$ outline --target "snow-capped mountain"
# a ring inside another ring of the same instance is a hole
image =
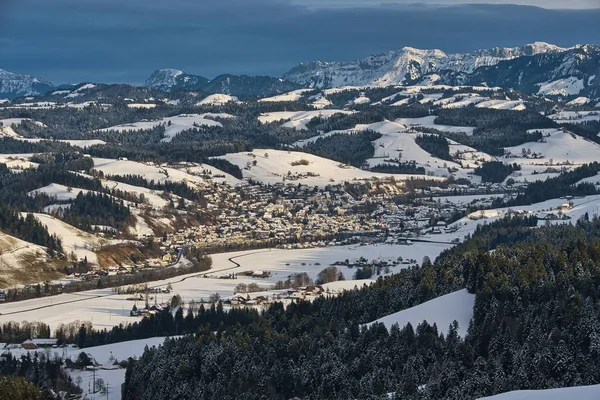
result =
[[[51,83],[30,75],[19,74],[0,69],[0,99],[6,98],[11,99],[22,96],[28,96],[41,95],[53,89],[53,85]]]
[[[474,84],[485,83],[489,86],[497,86],[545,96],[557,96],[564,97],[585,96],[591,99],[600,99],[600,46],[594,45],[584,45],[561,52],[550,52],[503,61],[492,67],[483,67],[478,69],[461,83]],[[446,80],[452,80],[448,76]]]
[[[208,79],[200,76],[187,74],[180,70],[174,69],[158,69],[160,70],[155,70],[145,82],[144,86],[164,91],[170,91],[179,89],[190,90],[201,90],[209,81]]]
[[[222,74],[211,80],[200,76],[192,75],[176,69],[163,69],[154,71],[151,75],[145,82],[145,86],[165,91],[184,90],[191,91],[200,90],[209,93],[220,93],[230,95],[254,95],[261,96],[278,94],[299,88],[301,86],[293,82],[288,82],[278,78],[266,76],[254,76]]]
[[[439,49],[423,50],[405,46],[402,50],[389,52],[371,56],[364,59],[350,62],[316,62],[298,65],[283,75],[283,79],[295,82],[308,87],[325,88],[347,86],[362,86],[366,85],[383,86],[415,82],[427,75],[442,72],[450,72],[455,75],[468,75],[481,67],[497,65],[500,61],[544,53],[560,53],[568,49],[541,42],[535,43],[513,48],[495,48],[468,53],[447,54]]]

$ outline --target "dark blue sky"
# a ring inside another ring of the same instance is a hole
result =
[[[392,4],[381,5],[379,0],[326,0],[327,8],[317,8],[314,0],[223,0],[0,0],[0,68],[15,72],[32,74],[57,83],[87,81],[140,83],[156,68],[176,68],[210,78],[222,73],[280,75],[299,62],[319,60],[332,61],[350,60],[401,47],[439,48],[447,52],[469,51],[496,46],[516,46],[535,41],[545,41],[563,46],[579,43],[600,43],[600,9],[582,10],[554,10],[523,6],[503,5],[424,6]],[[577,7],[600,6],[600,0],[577,0],[568,4]],[[524,3],[541,3],[541,0],[529,0]],[[551,1],[544,4],[558,5],[562,2]],[[446,3],[457,1],[439,0]]]

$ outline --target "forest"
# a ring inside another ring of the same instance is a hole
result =
[[[474,170],[474,174],[482,177],[482,182],[501,183],[509,176],[515,171],[521,170],[521,166],[515,163],[513,164],[505,164],[499,161],[493,161],[489,162],[485,162]]]
[[[357,167],[361,167],[366,160],[374,156],[374,148],[371,142],[380,138],[382,134],[369,130],[347,134],[342,133],[320,138],[299,150],[337,161]]]

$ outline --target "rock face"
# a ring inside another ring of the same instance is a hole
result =
[[[549,44],[539,42],[514,48],[495,48],[468,53],[447,54],[440,50],[422,50],[409,47],[405,47],[401,50],[371,56],[364,59],[350,62],[316,62],[298,65],[285,74],[283,78],[307,87],[324,88],[347,86],[362,86],[366,85],[381,86],[410,83],[418,81],[429,75],[438,74],[442,76],[449,76],[455,79],[467,77],[479,68],[497,65],[501,61],[540,54],[555,54],[569,50]]]
[[[13,99],[17,97],[42,95],[53,89],[53,85],[51,83],[30,75],[24,75],[15,73],[0,69],[0,99]]]

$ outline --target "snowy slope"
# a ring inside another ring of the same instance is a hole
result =
[[[397,123],[403,125],[408,128],[413,127],[417,128],[419,127],[423,127],[436,129],[440,131],[452,133],[462,132],[467,134],[472,135],[475,128],[473,127],[452,126],[446,125],[439,125],[435,123],[436,116],[426,116],[428,117],[416,118],[401,118],[396,120]]]
[[[535,142],[528,142],[518,146],[505,148],[505,154],[512,154],[513,157],[504,157],[505,162],[533,165],[544,165],[548,163],[552,160],[552,164],[566,163],[567,161],[572,164],[581,164],[588,163],[600,160],[600,145],[570,132],[560,129],[541,129],[543,137],[541,141]],[[544,158],[527,158],[522,156],[523,148],[530,154],[536,153]]]
[[[538,83],[539,87],[538,94],[542,95],[555,96],[566,96],[579,94],[584,88],[584,83],[583,79],[579,79],[575,77],[567,77],[569,78],[554,80],[556,81],[544,82]]]
[[[350,114],[353,112],[349,111],[330,109],[325,110],[309,111],[291,111],[293,112],[284,111],[265,113],[261,114],[257,119],[262,123],[270,123],[285,120],[289,120],[281,126],[292,128],[299,130],[306,130],[308,129],[306,124],[312,119],[316,117],[327,118],[339,113],[344,114]]]
[[[200,106],[205,105],[217,105],[215,106],[223,105],[229,102],[238,103],[239,101],[237,97],[224,94],[216,93],[218,94],[213,94],[208,96],[196,104],[196,105]]]
[[[332,184],[339,184],[347,181],[360,180],[369,180],[375,178],[381,179],[392,176],[397,180],[405,180],[414,177],[423,177],[418,175],[406,175],[377,173],[363,170],[341,164],[335,161],[305,153],[284,151],[269,149],[255,149],[250,153],[235,153],[217,157],[225,159],[241,168],[244,178],[272,184],[279,183],[301,184],[305,185],[322,187]],[[309,165],[291,165],[306,160]],[[256,165],[252,164],[256,161]]]
[[[69,188],[63,185],[52,183],[48,185],[38,189],[32,191],[27,194],[33,196],[43,193],[49,196],[56,197],[56,201],[68,201],[73,200],[77,197],[79,193],[87,194],[90,190],[75,188]]]
[[[551,119],[560,124],[569,123],[573,124],[584,123],[590,121],[600,121],[600,111],[563,111],[547,116]]]
[[[49,215],[37,213],[33,215],[45,226],[50,234],[55,234],[62,239],[63,249],[67,255],[74,253],[79,261],[87,257],[88,263],[97,264],[97,257],[94,250],[98,250],[101,244],[108,244],[115,241],[103,239],[78,229],[64,222]]]
[[[437,298],[411,308],[391,314],[376,320],[368,324],[369,326],[375,323],[383,323],[389,329],[396,323],[401,328],[410,323],[414,328],[425,320],[431,325],[435,323],[440,333],[447,333],[449,327],[455,319],[459,325],[459,335],[464,337],[466,333],[471,319],[473,315],[473,309],[476,295],[468,293],[466,288]]]
[[[543,390],[528,390],[514,391],[478,399],[481,400],[564,400],[568,399],[587,400],[596,400],[600,398],[600,385],[594,385],[590,386],[585,386],[562,388]]]
[[[227,114],[214,114],[206,113],[204,114],[183,114],[171,117],[166,117],[159,120],[137,122],[130,124],[122,124],[98,130],[101,131],[108,131],[113,130],[121,132],[136,131],[151,129],[160,125],[165,126],[165,138],[161,140],[164,142],[169,142],[179,133],[193,128],[197,126],[222,126],[221,123],[209,118],[215,118],[215,116],[228,118],[232,117]]]
[[[259,102],[292,102],[297,101],[302,97],[304,93],[310,91],[310,89],[299,89],[290,92],[270,97],[260,99]]]

